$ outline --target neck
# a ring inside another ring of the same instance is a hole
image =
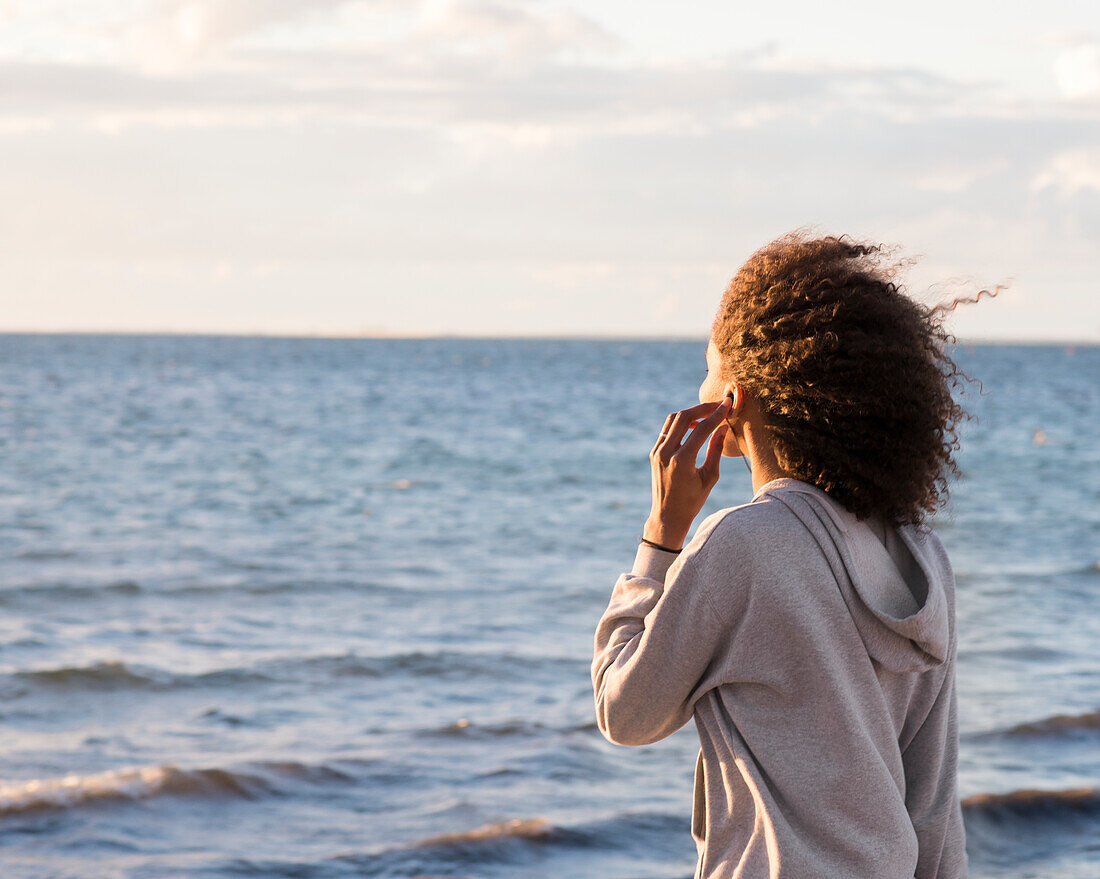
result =
[[[754,495],[767,483],[775,479],[792,476],[779,465],[771,444],[762,426],[755,425],[751,422],[746,422],[744,432],[744,444],[748,448],[743,450],[751,464],[752,481]]]
[[[761,462],[756,459],[752,459],[752,477],[753,491],[754,495],[766,484],[776,479],[786,477],[792,476],[776,464],[769,466],[761,466]]]

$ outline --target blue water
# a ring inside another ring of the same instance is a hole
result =
[[[660,744],[634,749],[606,744],[594,726],[589,678],[592,633],[619,572],[629,568],[649,505],[648,451],[667,411],[693,404],[704,367],[704,341],[344,340],[129,336],[6,335],[0,339],[0,848],[4,879],[51,877],[690,877],[695,863],[689,824],[696,736],[691,725]],[[1100,867],[1100,348],[976,346],[958,349],[960,365],[978,379],[964,402],[979,419],[965,425],[951,506],[933,520],[957,568],[961,779],[973,876],[1094,879]],[[750,499],[749,476],[729,458],[703,515]]]

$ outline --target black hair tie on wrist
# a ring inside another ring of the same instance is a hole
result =
[[[641,537],[639,542],[644,544],[663,551],[675,554],[682,552],[682,549],[673,549],[666,547],[642,537]]]

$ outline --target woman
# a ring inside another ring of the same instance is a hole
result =
[[[793,233],[757,251],[729,283],[713,325],[699,405],[669,415],[652,450],[653,504],[631,572],[620,576],[596,632],[592,675],[599,729],[613,743],[639,745],[660,740],[694,718],[701,745],[696,767],[692,831],[699,852],[696,879],[868,879],[965,877],[968,868],[957,789],[954,576],[942,543],[922,522],[946,500],[946,471],[955,472],[956,424],[965,414],[951,395],[961,375],[945,351],[944,309],[928,309],[907,298],[893,282],[878,247]],[[753,501],[706,517],[685,547],[691,525],[717,480],[722,456],[744,456],[753,476]]]

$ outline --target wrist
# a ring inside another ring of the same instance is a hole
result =
[[[641,536],[648,541],[659,544],[672,550],[680,550],[686,541],[688,529],[674,527],[660,521],[650,518],[646,522]]]

